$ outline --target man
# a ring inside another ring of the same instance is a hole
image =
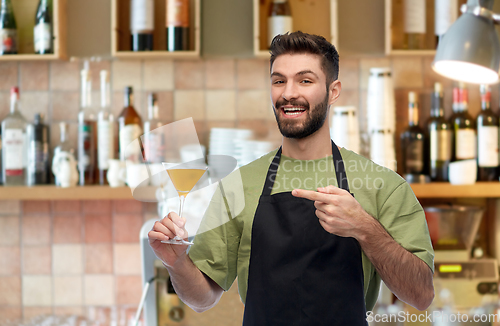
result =
[[[283,138],[281,147],[240,169],[243,184],[245,205],[241,212],[231,215],[227,222],[197,235],[188,255],[186,246],[164,244],[160,242],[175,236],[187,237],[184,227],[185,220],[173,213],[155,224],[149,235],[150,245],[169,271],[174,286],[181,299],[196,311],[204,311],[215,305],[237,276],[240,295],[245,305],[243,325],[366,325],[365,312],[372,309],[376,301],[381,278],[399,299],[421,310],[426,309],[433,300],[433,253],[423,210],[407,183],[395,173],[343,148],[339,148],[331,142],[327,118],[329,108],[339,97],[342,88],[338,76],[338,54],[334,47],[322,37],[296,32],[275,37],[271,46],[271,94],[274,112]],[[209,224],[218,218],[220,207],[230,208],[235,205],[237,195],[231,191],[230,182],[225,182],[223,192],[215,194],[201,224]]]

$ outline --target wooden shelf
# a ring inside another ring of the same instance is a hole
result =
[[[53,0],[53,10],[52,14],[53,24],[54,54],[40,55],[34,53],[34,41],[33,36],[34,20],[39,0],[25,0],[21,1],[14,1],[12,2],[18,30],[18,54],[14,55],[6,55],[0,56],[0,61],[28,61],[61,60],[67,60],[67,54],[66,45],[67,29],[66,16],[67,0]]]
[[[57,187],[53,185],[49,185],[45,186],[34,186],[30,187],[22,186],[0,186],[0,196],[1,200],[76,200],[102,200],[125,199],[133,199],[131,191],[129,187],[122,187],[112,188],[108,186],[88,186],[80,187],[80,186],[65,188]]]
[[[293,20],[293,27],[295,31],[299,30],[305,32],[320,35],[324,37],[337,47],[338,43],[337,0],[320,1],[289,0],[291,8]],[[258,58],[264,58],[269,59],[269,54],[267,40],[267,13],[271,0],[253,0],[254,34],[254,55]]]
[[[410,184],[417,198],[490,198],[500,198],[500,182],[477,182],[473,185],[452,185],[447,182],[433,182],[435,183],[423,184]]]
[[[112,56],[118,59],[196,59],[200,57],[200,26],[201,22],[200,17],[200,0],[190,0],[190,51],[166,51],[166,7],[165,0],[154,0],[154,18],[153,51],[146,51],[136,52],[130,51],[131,47],[130,32],[130,1],[125,0],[112,0],[111,15],[111,52]]]

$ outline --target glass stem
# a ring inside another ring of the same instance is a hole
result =
[[[179,215],[182,219],[183,209],[183,208],[186,196],[184,195],[180,195],[182,196],[178,196],[180,197],[180,202]]]

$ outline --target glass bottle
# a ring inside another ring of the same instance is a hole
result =
[[[478,181],[498,181],[499,175],[498,171],[499,163],[499,117],[492,111],[490,103],[491,95],[491,90],[489,86],[485,85],[480,85],[481,99],[481,111],[476,118],[477,128],[478,170]]]
[[[423,44],[425,36],[426,30],[426,0],[404,0],[404,47],[411,50],[424,48]]]
[[[14,13],[11,2],[11,0],[1,0],[0,5],[0,55],[13,54],[17,54],[18,50],[17,45],[17,26]]]
[[[154,16],[154,0],[130,0],[130,22],[131,44],[131,51],[152,51],[153,49]]]
[[[98,181],[100,185],[104,185],[108,184],[107,177],[107,171],[109,167],[109,159],[113,159],[115,151],[114,136],[114,117],[110,110],[110,91],[109,72],[106,70],[102,70],[100,73],[101,108],[97,117],[97,139],[98,171]]]
[[[403,170],[405,177],[409,175],[416,176],[424,174],[424,140],[425,138],[423,129],[419,125],[419,117],[417,96],[415,92],[409,92],[408,95],[408,113],[409,124],[405,131],[401,135],[401,144],[403,151],[403,163],[404,167]]]
[[[26,185],[26,132],[27,124],[26,120],[19,110],[18,106],[19,96],[19,89],[16,87],[11,87],[11,97],[10,112],[1,124],[3,140],[2,153],[3,184],[7,186],[16,185]]]
[[[189,50],[189,38],[190,22],[189,17],[190,15],[189,0],[166,0],[166,23],[167,45],[167,51],[185,51]]]
[[[427,128],[429,143],[429,174],[432,181],[448,182],[448,167],[452,157],[452,132],[451,127],[447,120],[444,118],[443,89],[442,84],[436,82],[434,86],[434,91],[431,96],[431,108],[430,117],[427,123]]]
[[[49,184],[49,127],[43,123],[43,116],[37,112],[34,119],[34,124],[29,124],[27,128],[28,153],[27,176],[27,184],[32,185]]]
[[[457,91],[458,97],[458,102],[454,107],[455,111],[451,121],[450,121],[453,126],[453,161],[472,159],[476,159],[476,128],[475,121],[469,113],[468,110],[468,90],[461,84]]]
[[[91,103],[91,84],[90,71],[88,68],[86,63],[84,68],[81,72],[81,103],[80,110],[78,114],[78,158],[77,162],[79,173],[79,186],[95,184],[96,164],[96,148],[97,128],[96,115]]]
[[[435,0],[434,5],[435,3],[435,22],[434,24],[435,28],[436,44],[436,48],[444,35],[450,26],[454,23],[458,16],[458,0]]]
[[[52,0],[40,0],[38,6],[35,18],[34,37],[34,46],[36,54],[50,54],[54,52],[53,45],[53,38],[52,34],[53,29],[53,25],[51,9],[51,4]]]
[[[165,158],[164,151],[165,147],[165,143],[164,134],[161,129],[154,130],[161,127],[165,124],[159,119],[159,109],[157,99],[155,93],[148,94],[148,119],[144,123],[144,134],[143,138],[144,146],[144,155],[146,160],[150,163],[162,163]]]
[[[279,34],[284,34],[288,32],[293,32],[293,21],[291,8],[288,0],[272,0],[269,8],[268,17],[268,34],[267,43],[269,47],[274,37]]]
[[[60,135],[60,139],[58,144],[54,149],[54,153],[53,157],[55,158],[57,157],[59,153],[63,153],[64,152],[70,154],[74,157],[75,157],[75,150],[70,141],[69,140],[68,124],[65,122],[61,122],[59,123]],[[55,176],[55,183],[58,187],[59,186],[61,185],[60,181]]]
[[[141,150],[139,144],[139,138],[143,132],[142,125],[143,127],[142,119],[134,108],[133,89],[132,87],[125,87],[124,107],[118,118],[119,132],[119,154],[120,160],[124,161],[127,160],[136,163],[142,162]]]

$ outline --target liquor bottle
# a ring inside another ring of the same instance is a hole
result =
[[[435,23],[436,47],[448,29],[454,22],[458,16],[458,0],[435,0]]]
[[[452,161],[471,159],[476,159],[476,128],[475,121],[468,112],[468,92],[466,88],[461,85],[458,90],[458,102],[454,109],[456,111],[452,117],[451,123],[453,127],[453,150],[452,148],[453,156]]]
[[[408,92],[408,98],[409,102],[408,106],[408,110],[409,125],[401,135],[401,144],[403,152],[403,166],[404,164],[403,172],[406,178],[413,178],[416,176],[424,174],[424,140],[425,138],[423,129],[419,125],[419,117],[417,96],[415,92]]]
[[[31,186],[32,185],[49,184],[49,127],[43,123],[43,115],[39,114],[35,114],[34,123],[27,126],[27,145],[28,149],[27,160],[27,184]]]
[[[109,159],[114,159],[114,117],[110,110],[110,93],[109,72],[105,70],[100,71],[101,108],[98,113],[97,122],[97,150],[98,160],[97,158],[98,166],[98,181],[100,185],[104,185],[108,184],[107,177],[107,171],[109,167]]]
[[[189,0],[166,0],[166,23],[167,45],[167,51],[185,51],[189,50],[189,14],[190,16]]]
[[[293,21],[290,4],[288,0],[272,0],[269,8],[268,17],[268,45],[269,47],[274,37],[279,34],[284,34],[288,32],[293,32]]]
[[[426,0],[404,0],[404,28],[405,36],[404,49],[422,49],[426,31]]]
[[[144,134],[143,141],[144,139],[145,159],[150,163],[162,163],[165,158],[164,152],[165,146],[165,141],[164,134],[161,129],[154,130],[161,127],[165,124],[159,119],[159,109],[156,96],[154,93],[148,94],[148,119],[144,123]]]
[[[130,0],[130,14],[131,50],[134,51],[152,51],[153,49],[154,14],[154,0]]]
[[[119,154],[120,160],[125,161],[127,160],[134,163],[142,162],[141,149],[139,143],[139,137],[143,132],[142,125],[143,127],[142,119],[134,108],[133,93],[133,87],[126,87],[125,90],[124,107],[118,118],[119,132]]]
[[[481,97],[481,111],[478,115],[476,120],[477,124],[478,174],[478,181],[498,181],[499,175],[498,170],[500,162],[499,161],[499,119],[497,115],[493,113],[490,106],[491,92],[490,87],[486,85],[480,85]]]
[[[97,130],[96,115],[91,103],[91,83],[90,70],[86,66],[81,72],[81,103],[80,110],[78,114],[78,155],[77,162],[79,173],[79,185],[91,185],[95,183],[96,165],[96,136]]]
[[[0,5],[0,55],[13,54],[17,54],[17,27],[13,9],[12,7],[11,0],[1,0]]]
[[[53,41],[52,32],[53,26],[51,10],[51,0],[40,0],[36,14],[35,20],[34,35],[34,43],[35,53],[40,54],[49,54],[54,52],[53,47]]]
[[[444,182],[448,181],[448,169],[452,156],[452,131],[451,126],[448,121],[444,118],[443,91],[442,83],[435,83],[434,87],[434,91],[431,97],[431,116],[427,122],[427,126],[429,145],[429,174],[432,181],[439,181]]]
[[[61,122],[59,123],[60,135],[60,139],[58,144],[54,149],[54,153],[53,157],[55,158],[61,153],[65,153],[69,154],[73,156],[73,160],[75,157],[75,150],[69,140],[68,125],[66,122]],[[55,177],[55,183],[57,186],[61,186],[61,184],[57,177]]]
[[[1,124],[3,140],[2,152],[3,184],[7,186],[14,185],[25,185],[26,167],[26,129],[27,123],[24,117],[18,109],[19,93],[19,89],[16,87],[11,87],[11,95],[10,112]]]

